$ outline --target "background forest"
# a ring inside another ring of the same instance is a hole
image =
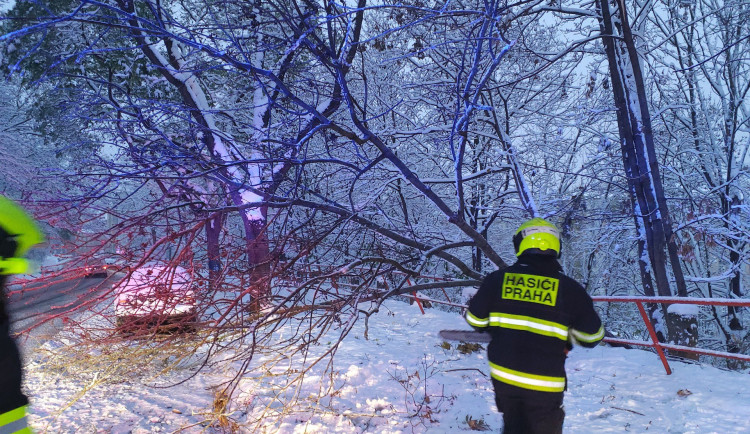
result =
[[[381,1],[265,0],[185,0],[17,1],[3,11],[0,57],[5,78],[0,95],[0,191],[24,204],[46,227],[49,251],[87,260],[114,256],[135,267],[157,258],[188,266],[202,277],[204,314],[216,319],[205,333],[217,345],[237,346],[236,358],[249,360],[281,324],[298,323],[298,334],[278,345],[300,352],[331,326],[345,334],[356,320],[366,320],[373,311],[361,309],[359,303],[414,293],[461,302],[486,273],[514,261],[510,235],[524,219],[539,215],[556,223],[563,231],[562,267],[592,294],[745,298],[750,264],[750,208],[747,203],[750,138],[750,2],[745,0],[567,1],[412,1],[394,4]],[[702,308],[697,312],[698,334],[688,333],[655,305],[651,315],[665,341],[748,354],[750,314],[735,308]],[[625,337],[643,337],[638,313],[612,306],[601,312],[610,333]],[[255,345],[245,347],[225,335],[239,323]],[[112,296],[105,288],[96,300]],[[93,301],[78,308],[95,309]]]

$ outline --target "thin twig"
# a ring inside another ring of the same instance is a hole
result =
[[[457,368],[455,369],[450,369],[446,370],[446,372],[463,371],[468,371],[472,370],[476,371],[480,373],[486,377],[487,376],[486,373],[485,373],[479,369],[475,368]]]
[[[645,416],[645,414],[633,410],[621,408],[613,406],[610,407],[613,409],[615,409],[629,412],[643,416]]]

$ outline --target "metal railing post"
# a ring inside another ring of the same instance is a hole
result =
[[[425,311],[422,304],[421,300],[418,298],[417,293],[416,291],[413,291],[412,294],[420,310],[423,315],[425,314]],[[408,278],[407,279],[407,284],[410,286],[412,286],[412,284]]]
[[[671,375],[672,372],[665,355],[652,324],[644,307],[642,302],[638,301],[637,300],[636,304],[644,322],[647,328],[652,341],[652,346],[657,352],[662,362],[666,371],[667,375]]]
[[[451,300],[445,289],[441,287],[440,289],[441,289],[446,299],[446,301],[451,302]]]

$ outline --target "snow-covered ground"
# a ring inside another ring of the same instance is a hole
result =
[[[368,339],[364,339],[364,323],[360,321],[342,343],[331,366],[332,377],[321,376],[326,363],[309,371],[299,389],[282,390],[280,385],[301,367],[301,360],[287,360],[286,376],[256,368],[242,379],[227,415],[240,432],[295,433],[423,433],[471,432],[475,428],[499,432],[502,427],[501,415],[496,412],[484,351],[462,354],[452,342],[448,348],[436,334],[441,329],[468,328],[458,315],[429,308],[424,316],[416,306],[390,300],[369,321]],[[182,380],[201,360],[195,356],[164,375],[156,376],[177,356],[168,353],[134,372],[111,372],[118,369],[106,363],[124,349],[116,345],[84,350],[90,361],[87,367],[67,365],[53,354],[76,341],[64,331],[26,354],[26,387],[31,398],[30,421],[37,432],[78,433],[222,432],[215,424],[209,424],[219,386],[235,373],[236,364],[208,366],[201,374],[173,387],[161,388],[147,385],[166,385]],[[657,356],[645,351],[600,346],[590,350],[575,348],[568,361],[569,386],[565,399],[565,433],[633,432],[674,433],[750,433],[750,376],[748,372],[730,372],[711,367],[672,362],[673,375],[667,376]],[[282,399],[297,396],[295,407],[283,409]],[[273,355],[265,355],[252,361],[255,366]],[[139,351],[147,351],[149,346],[134,342]],[[313,351],[323,352],[327,345],[313,346]]]

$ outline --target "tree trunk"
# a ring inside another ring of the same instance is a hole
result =
[[[254,221],[249,223],[249,230],[247,238],[247,243],[248,261],[252,270],[250,277],[252,310],[256,310],[270,303],[270,273],[271,267],[269,242],[267,234],[267,228],[263,221]]]
[[[672,296],[667,268],[670,264],[678,295],[686,296],[687,292],[667,207],[657,161],[644,83],[637,52],[622,1],[597,0],[602,38],[608,60],[621,144],[621,151],[639,237],[639,266],[645,295],[654,295],[654,289],[659,296]],[[657,330],[669,333],[670,341],[674,342],[677,335],[668,329],[669,320],[665,329],[663,322],[668,317],[664,308],[657,314],[656,310],[650,311]]]
[[[745,328],[737,314],[738,309],[736,307],[728,306],[729,324],[729,330],[727,333],[727,351],[731,353],[742,353]],[[741,280],[742,274],[740,270],[741,264],[741,258],[739,250],[741,249],[741,243],[727,236],[726,241],[730,250],[729,257],[731,265],[734,269],[734,273],[729,283],[730,295],[739,298],[742,296],[741,285]],[[738,219],[739,210],[742,203],[738,196],[733,195],[731,201],[726,212],[728,216],[726,223],[727,230],[731,230],[730,223],[733,219]],[[747,363],[729,359],[728,364],[729,369],[743,369]]]
[[[251,271],[247,281],[248,286],[249,303],[246,307],[253,313],[270,303],[270,279],[271,263],[270,246],[267,229],[267,206],[258,206],[260,207],[240,210],[240,214],[245,232],[245,240],[247,259]],[[239,193],[235,192],[232,196],[232,201],[239,206],[243,203]]]
[[[207,244],[207,258],[208,262],[207,266],[209,274],[209,291],[212,293],[218,289],[221,273],[222,266],[220,252],[220,234],[223,226],[222,215],[219,213],[215,213],[208,218],[206,222],[205,229]]]

